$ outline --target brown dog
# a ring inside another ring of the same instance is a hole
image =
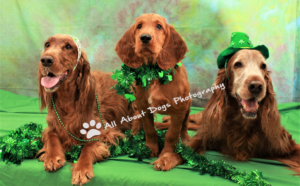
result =
[[[42,134],[44,146],[40,151],[40,160],[44,162],[45,171],[56,171],[65,164],[65,151],[74,145],[83,143],[73,138],[68,132],[80,139],[87,140],[88,136],[80,132],[83,128],[87,132],[91,129],[100,131],[101,135],[94,136],[90,139],[101,139],[102,142],[99,141],[85,142],[80,156],[78,162],[73,165],[72,174],[72,184],[85,184],[94,176],[93,169],[93,163],[104,160],[110,155],[109,148],[104,142],[116,145],[115,141],[124,136],[120,131],[130,129],[129,123],[124,122],[120,123],[122,116],[126,116],[132,114],[128,107],[127,100],[116,94],[115,89],[109,89],[117,83],[111,79],[110,74],[102,72],[90,72],[90,65],[86,54],[83,50],[75,70],[74,69],[77,63],[78,53],[78,48],[71,36],[59,34],[48,39],[45,43],[45,48],[41,56],[41,61],[39,64],[38,78],[39,86],[39,95],[41,103],[41,110],[48,107],[47,121],[48,126]],[[102,121],[99,116],[95,94],[96,91],[99,102],[102,117],[105,124],[115,121],[116,127],[105,130]],[[102,124],[101,128],[96,127],[100,125],[91,124],[88,129],[83,127],[83,123],[90,123],[91,119]],[[64,125],[63,127],[55,113],[57,112]],[[51,101],[52,95],[54,99],[56,110],[54,108]]]
[[[194,136],[189,144],[197,153],[203,153],[207,150],[216,150],[224,154],[228,154],[234,159],[240,161],[246,161],[252,158],[265,158],[278,160],[294,168],[298,175],[300,174],[300,145],[296,144],[289,133],[280,125],[280,117],[270,76],[267,70],[264,56],[258,50],[252,50],[244,49],[235,53],[230,59],[227,66],[228,80],[225,73],[225,68],[219,71],[214,83],[217,85],[223,83],[225,84],[225,90],[217,89],[210,99],[203,112],[197,114],[200,119],[197,124],[199,127],[198,133]]]
[[[168,84],[161,85],[157,79],[151,82],[150,87],[147,91],[140,85],[136,87],[136,104],[139,112],[146,111],[145,117],[142,117],[143,126],[146,134],[146,145],[152,150],[152,158],[159,155],[157,136],[154,126],[154,119],[149,107],[157,107],[165,105],[170,106],[165,111],[161,110],[159,113],[171,115],[171,125],[165,137],[165,145],[158,159],[153,163],[156,170],[167,170],[171,169],[177,165],[182,163],[182,159],[178,154],[174,153],[175,145],[179,140],[180,135],[183,140],[188,140],[189,138],[187,131],[187,120],[190,110],[191,100],[175,103],[173,98],[178,97],[184,98],[188,96],[190,91],[187,74],[185,67],[181,66],[171,73],[173,80]],[[159,15],[155,14],[144,14],[137,18],[135,23],[129,28],[118,42],[115,50],[122,61],[128,66],[134,68],[139,68],[144,63],[150,65],[158,64],[161,69],[166,70],[175,66],[184,56],[187,51],[187,46],[181,37],[175,30],[173,26],[167,24],[165,19]]]

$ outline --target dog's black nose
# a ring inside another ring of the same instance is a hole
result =
[[[54,58],[52,56],[46,55],[47,56],[43,56],[41,59],[41,61],[42,65],[46,67],[50,67],[54,62]]]
[[[252,81],[248,84],[248,88],[251,93],[257,94],[261,92],[263,87],[262,83],[258,81]]]
[[[149,43],[150,42],[152,38],[151,35],[147,34],[142,34],[140,37],[140,38],[143,44],[144,43]]]

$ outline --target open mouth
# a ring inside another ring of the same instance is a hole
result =
[[[41,85],[45,88],[49,90],[52,90],[59,86],[59,84],[65,80],[68,75],[68,70],[66,71],[60,75],[56,75],[51,72],[47,71],[47,75],[41,78]]]
[[[245,118],[254,119],[256,118],[258,109],[259,107],[258,101],[254,97],[250,99],[246,100],[242,99],[237,93],[236,96],[237,100],[239,104],[239,105],[241,108],[242,113]]]

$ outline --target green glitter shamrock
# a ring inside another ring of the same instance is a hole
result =
[[[246,43],[242,40],[240,40],[239,43],[241,44]]]

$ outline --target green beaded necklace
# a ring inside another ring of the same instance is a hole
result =
[[[75,139],[82,142],[100,141],[102,140],[99,139],[94,139],[86,140],[80,139],[75,136],[66,129],[58,113],[54,102],[53,95],[52,96],[52,103],[57,117],[59,121],[63,127],[67,132],[67,133]],[[95,90],[96,104],[97,102],[97,104],[99,115],[101,119],[103,125],[105,128],[105,126],[100,110],[100,106],[98,100],[97,94]]]

